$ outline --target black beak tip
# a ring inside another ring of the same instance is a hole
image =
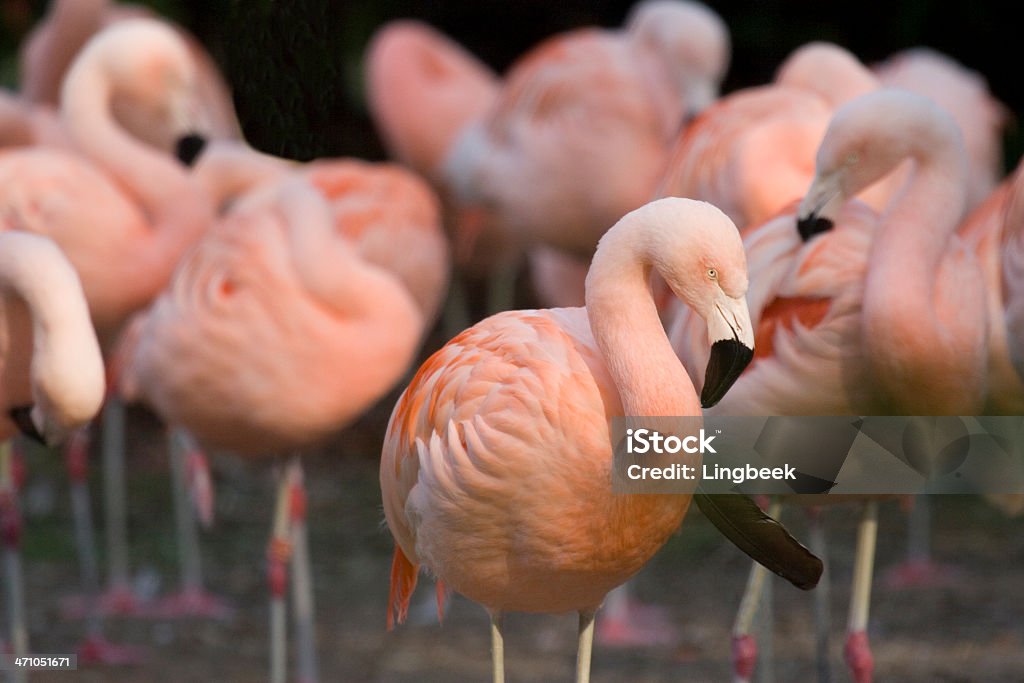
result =
[[[807,217],[798,219],[797,224],[797,229],[802,240],[806,242],[816,235],[830,230],[834,227],[834,223],[829,219],[812,214]]]
[[[184,164],[191,167],[199,156],[206,145],[206,139],[202,136],[196,133],[191,133],[180,137],[176,144],[176,157]]]
[[[32,405],[13,407],[8,412],[11,419],[22,433],[41,444],[45,446],[46,442],[44,438],[37,429],[31,417]]]
[[[705,381],[701,395],[701,402],[702,408],[710,408],[717,404],[724,396],[753,358],[753,350],[736,339],[717,340],[712,346],[711,353],[705,375]]]

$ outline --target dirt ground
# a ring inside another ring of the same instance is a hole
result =
[[[417,683],[491,680],[487,618],[482,608],[457,596],[442,627],[425,607],[432,599],[432,583],[424,579],[415,599],[423,608],[410,623],[388,634],[384,627],[392,540],[382,522],[377,472],[379,442],[392,401],[391,397],[360,422],[306,459],[321,679],[354,683]],[[934,555],[959,567],[962,576],[951,586],[897,591],[876,582],[870,626],[878,682],[1024,682],[1024,519],[1008,519],[977,497],[941,497],[933,500]],[[32,681],[99,682],[266,681],[268,611],[264,578],[265,546],[272,508],[273,466],[219,455],[213,459],[217,488],[216,523],[201,539],[208,587],[231,600],[237,611],[229,621],[113,619],[106,626],[111,639],[148,648],[145,665],[33,674]],[[681,635],[676,646],[627,649],[595,648],[593,683],[630,682],[729,681],[730,628],[750,563],[693,508],[678,533],[640,574],[635,584],[640,598],[668,607]],[[59,619],[58,598],[76,591],[78,576],[72,541],[66,481],[58,461],[32,455],[26,495],[25,561],[32,647],[36,653],[71,652],[82,631],[82,624]],[[138,582],[162,593],[175,585],[174,532],[167,464],[159,425],[140,408],[129,412],[130,557]],[[574,663],[575,616],[513,615],[506,620],[506,666],[509,683],[571,681]],[[812,597],[776,580],[776,682],[813,681]],[[835,508],[827,513],[831,542],[834,681],[848,680],[841,664],[856,518],[854,509]],[[903,559],[906,517],[895,503],[882,506],[876,577]],[[806,537],[803,513],[791,510],[787,518],[797,536]]]

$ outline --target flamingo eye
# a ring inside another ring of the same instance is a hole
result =
[[[855,152],[851,152],[846,159],[846,164],[851,166],[857,164],[859,161],[859,154]]]
[[[714,268],[709,268],[707,271],[707,275],[709,279],[713,280],[717,280],[718,276],[718,271]]]

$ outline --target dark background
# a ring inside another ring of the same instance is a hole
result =
[[[633,3],[628,0],[460,0],[429,2],[402,0],[152,0],[144,3],[190,28],[210,50],[232,85],[241,122],[251,144],[265,151],[294,158],[349,155],[375,159],[385,156],[362,104],[361,53],[374,30],[390,18],[417,17],[444,31],[500,72],[518,56],[547,35],[582,25],[618,26]],[[843,44],[868,64],[906,47],[928,44],[987,76],[993,91],[1015,113],[1024,108],[1024,79],[1020,78],[1012,55],[1020,39],[1017,24],[1006,17],[1006,3],[923,0],[894,0],[887,2],[823,2],[819,0],[708,1],[725,20],[732,34],[733,56],[724,91],[768,81],[779,63],[793,48],[816,38]],[[4,30],[0,31],[0,79],[14,87],[16,44],[47,5],[39,0],[1,0]],[[1008,133],[1007,165],[1015,163],[1021,147],[1014,125]]]

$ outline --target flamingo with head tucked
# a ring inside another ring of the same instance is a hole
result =
[[[423,336],[426,317],[440,299],[439,292],[410,291],[407,282],[425,288],[426,281],[402,279],[422,268],[393,257],[387,265],[379,265],[381,235],[390,230],[411,244],[432,234],[442,245],[437,204],[423,184],[404,171],[354,163],[333,166],[325,177],[316,166],[240,198],[181,264],[171,284],[137,324],[125,355],[124,390],[128,396],[145,399],[168,424],[188,430],[205,448],[230,450],[245,456],[264,456],[300,449],[325,439],[359,416],[395,384],[406,371]],[[302,510],[301,472],[296,459],[282,484],[271,547],[270,584],[273,601],[272,680],[284,679],[283,603],[287,560],[294,557],[300,677],[310,681],[317,671],[312,629],[312,598]]]

